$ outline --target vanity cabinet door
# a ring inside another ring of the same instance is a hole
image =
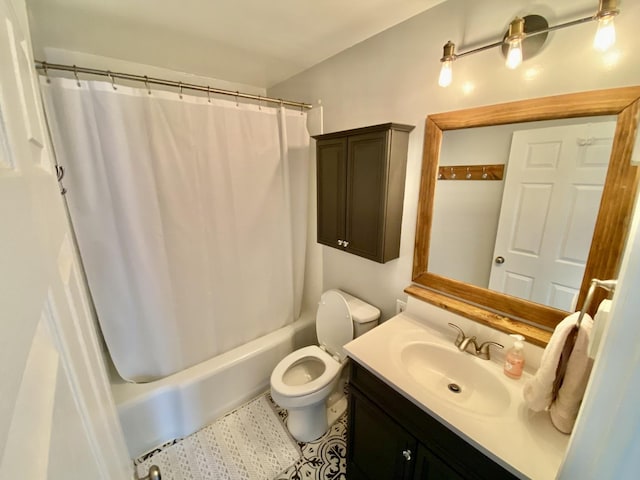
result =
[[[412,478],[415,461],[417,443],[414,437],[409,434],[375,405],[356,391],[352,391],[350,395],[347,460],[347,478],[351,480],[399,480]]]
[[[415,473],[412,480],[441,480],[445,479],[450,480],[463,480],[467,477],[462,476],[441,459],[430,451],[425,446],[420,444],[417,451]]]
[[[351,365],[349,388],[350,395],[347,449],[347,467],[348,479],[388,479],[485,480],[515,480],[515,476],[493,461],[430,415],[354,361]],[[408,448],[411,452],[409,461],[403,464],[398,458],[397,451],[401,455]],[[361,464],[374,469],[366,475],[361,472]],[[368,449],[362,447],[368,442],[375,444]],[[363,427],[359,422],[370,424]],[[366,407],[366,413],[360,412]]]

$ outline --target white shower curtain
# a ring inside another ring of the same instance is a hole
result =
[[[149,381],[179,371],[292,322],[299,315],[304,269],[309,136],[306,130],[306,114],[295,111],[192,96],[118,86],[115,91],[109,82],[82,81],[80,88],[73,79],[52,79],[50,84],[41,81],[57,159],[66,169],[64,180],[70,213],[102,331],[113,361],[121,377],[131,381]]]

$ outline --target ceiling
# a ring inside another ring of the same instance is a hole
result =
[[[46,46],[121,59],[264,88],[274,85],[368,38],[440,3],[445,0],[271,0],[98,0],[27,0],[34,48],[38,57]]]

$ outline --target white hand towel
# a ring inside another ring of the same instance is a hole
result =
[[[594,322],[589,344],[589,358],[595,359],[598,349],[605,331],[608,327],[608,323],[612,302],[611,300],[603,300],[600,304],[594,317]]]
[[[593,360],[588,356],[589,340],[593,324],[593,320],[585,315],[581,323],[575,345],[568,361],[565,377],[555,400],[549,410],[552,422],[557,429],[564,433],[571,433],[581,404],[593,364]]]
[[[523,395],[526,403],[529,408],[535,411],[541,411],[546,409],[552,402],[553,385],[556,377],[556,371],[560,357],[568,336],[576,324],[579,316],[579,312],[575,312],[564,319],[557,325],[549,342],[543,353],[540,365],[534,377],[529,380],[524,386],[523,391]],[[583,322],[588,316],[586,313],[583,319]]]

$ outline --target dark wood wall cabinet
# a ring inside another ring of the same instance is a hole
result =
[[[496,480],[517,478],[407,399],[353,361],[351,370],[347,440],[347,479],[352,480],[400,480],[449,479]]]
[[[314,136],[317,141],[317,242],[382,263],[397,258],[399,254],[407,154],[409,133],[415,126],[389,123],[367,127]]]

